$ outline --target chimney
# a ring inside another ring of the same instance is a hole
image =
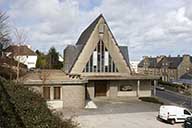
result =
[[[143,56],[143,60],[144,59],[150,58],[147,56]]]
[[[32,48],[31,45],[27,45],[27,46],[30,50]]]
[[[177,55],[177,57],[180,57],[180,55]]]
[[[190,55],[186,54],[184,54],[183,57],[182,61],[186,62],[190,62]]]
[[[161,56],[157,56],[156,59],[157,63],[158,63],[166,56],[162,55],[159,55]]]

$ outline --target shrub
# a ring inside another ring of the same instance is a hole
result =
[[[75,128],[79,127],[78,124],[71,119],[67,119],[63,120],[56,114],[52,113],[48,108],[46,102],[43,98],[41,98],[40,94],[37,94],[27,88],[23,87],[22,85],[18,85],[12,82],[9,82],[4,80],[0,78],[0,127],[7,127],[22,128],[20,127],[29,128]]]
[[[139,98],[141,101],[154,103],[163,105],[164,103],[158,100],[157,98],[153,97],[139,97]]]

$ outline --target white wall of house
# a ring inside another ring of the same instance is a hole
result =
[[[19,61],[19,62],[24,64],[28,66],[27,67],[28,69],[33,68],[37,67],[36,66],[37,56],[33,55],[34,56],[17,56],[13,58],[18,61]]]
[[[138,65],[140,61],[130,61],[130,64],[132,65],[130,65],[133,71],[134,70],[137,74],[138,72]]]

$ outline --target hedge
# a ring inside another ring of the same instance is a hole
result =
[[[55,114],[50,111],[52,110],[49,110],[45,100],[40,96],[40,94],[35,93],[31,90],[22,86],[23,85],[18,85],[12,82],[7,81],[1,78],[0,79],[0,128],[52,128],[78,128],[79,124],[75,122],[71,119],[65,119],[62,120],[59,115],[55,113]]]

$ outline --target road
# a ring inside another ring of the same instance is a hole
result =
[[[157,90],[156,92],[156,96],[157,96],[164,99],[168,100],[179,105],[182,105],[183,106],[191,109],[192,108],[191,106],[192,102],[191,104],[192,99],[191,97],[185,96],[181,94],[174,92],[166,90],[164,91]]]

